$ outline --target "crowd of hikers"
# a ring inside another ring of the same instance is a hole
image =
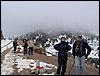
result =
[[[70,46],[68,42],[66,42],[66,37],[62,36],[61,38],[61,42],[55,45],[54,44],[54,49],[58,51],[58,65],[56,74],[59,75],[65,75],[67,65],[68,55],[68,50],[69,52],[72,48],[72,54],[74,59],[75,65],[74,63],[75,67],[74,74],[77,75],[78,75],[79,72],[81,74],[79,75],[84,75],[84,63],[86,58],[87,58],[91,51],[91,49],[87,42],[83,40],[85,39],[82,38],[82,35],[78,35],[80,36],[77,36],[77,38],[75,42],[74,42],[72,47]],[[27,53],[30,55],[30,54],[33,55],[33,48],[34,44],[32,40],[32,39],[27,40],[29,41],[25,40],[23,41],[24,45],[23,44],[24,50],[24,54],[28,54]],[[16,37],[13,44],[14,46],[14,52],[15,54],[17,44],[17,40]],[[28,52],[27,52],[27,48],[29,48]],[[87,53],[86,51],[87,49]]]
[[[33,55],[33,48],[34,44],[32,38],[31,38],[28,40],[24,39],[23,42],[22,47],[23,45],[23,51],[24,55],[28,54],[29,55]],[[14,41],[13,40],[14,53],[16,53],[17,47],[19,44],[18,43],[18,39],[16,37]]]

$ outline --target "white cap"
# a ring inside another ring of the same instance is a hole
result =
[[[63,37],[67,38],[66,37],[66,35],[62,35],[58,37],[61,39]]]

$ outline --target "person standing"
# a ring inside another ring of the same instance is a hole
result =
[[[75,60],[75,75],[78,75],[79,72],[81,76],[82,75],[84,74],[84,66],[85,58],[87,58],[91,51],[91,49],[87,42],[85,41],[84,40],[80,34],[77,38],[77,39],[73,44],[73,46],[72,53]],[[86,54],[86,50],[87,48],[87,52]],[[78,69],[79,69],[79,70],[78,71]]]
[[[28,54],[31,55],[29,54],[33,55],[33,49],[34,43],[33,45],[32,37],[28,42],[29,49]]]
[[[63,35],[61,38],[61,42],[55,45],[54,44],[54,49],[58,51],[58,64],[57,73],[55,74],[60,75],[64,75],[66,71],[66,68],[68,56],[67,52],[72,49],[71,48],[71,46],[67,43],[69,42],[65,42],[65,37]],[[62,68],[62,72],[61,70]]]
[[[14,52],[15,53],[16,53],[17,45],[17,38],[15,38],[13,42]]]
[[[27,50],[28,44],[26,38],[24,41],[24,46],[23,44],[24,50],[24,55],[27,54]]]

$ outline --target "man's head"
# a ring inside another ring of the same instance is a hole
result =
[[[32,36],[31,38],[28,39],[31,40],[32,40]]]
[[[65,37],[61,37],[61,41],[65,41],[67,39]]]
[[[83,40],[82,35],[79,35],[77,38],[78,41],[82,41]]]

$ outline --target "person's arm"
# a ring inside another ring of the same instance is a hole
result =
[[[70,51],[71,50],[71,46],[69,45],[68,44],[67,50]]]
[[[34,42],[32,40],[32,46],[34,46]]]
[[[23,42],[22,46],[24,47],[25,42],[24,44]]]
[[[72,52],[74,59],[75,57],[75,51],[76,45],[74,41],[73,45]]]
[[[28,47],[27,41],[26,43],[26,47]]]
[[[13,46],[15,46],[14,40],[13,42]]]
[[[91,47],[87,44],[89,43],[85,43],[87,51],[86,58],[87,58],[91,51]]]
[[[29,40],[27,43],[29,47]]]
[[[59,49],[59,44],[55,44],[57,45],[54,45],[54,49],[58,51]]]

